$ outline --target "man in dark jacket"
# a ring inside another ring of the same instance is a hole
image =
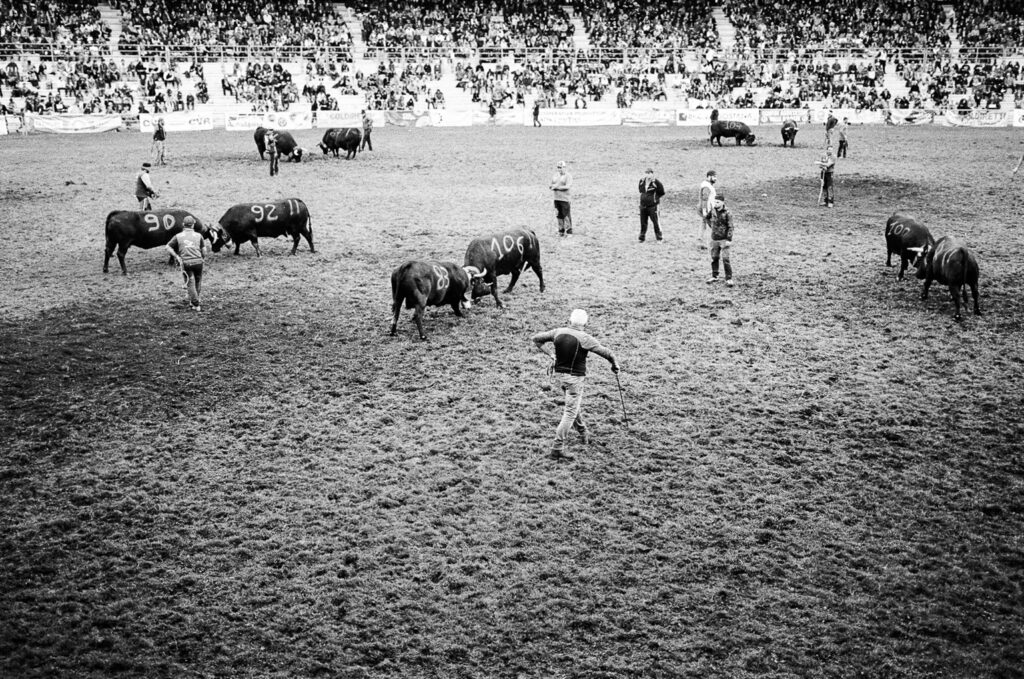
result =
[[[712,275],[705,283],[712,284],[718,281],[719,273],[719,262],[721,259],[724,269],[726,286],[733,286],[732,271],[730,259],[730,250],[733,237],[733,224],[731,214],[725,206],[725,193],[717,190],[714,201],[714,207],[711,213],[711,265]]]
[[[660,227],[658,213],[658,207],[660,200],[665,194],[665,190],[661,182],[655,177],[653,168],[648,168],[644,177],[640,179],[638,187],[640,195],[640,227],[639,242],[645,242],[649,220],[652,225],[658,242],[663,240],[663,234]]]

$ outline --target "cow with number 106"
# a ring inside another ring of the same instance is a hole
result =
[[[235,245],[235,255],[239,254],[241,243],[252,242],[258,258],[261,254],[257,238],[275,238],[281,236],[290,236],[293,241],[292,256],[296,253],[301,238],[305,238],[309,246],[310,252],[315,252],[313,241],[311,219],[306,205],[301,199],[290,198],[285,200],[238,204],[230,208],[219,221],[222,231],[219,238],[213,243],[213,249],[216,253],[223,247],[233,241]]]

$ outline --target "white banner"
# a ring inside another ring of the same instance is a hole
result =
[[[701,126],[706,127],[710,125],[712,109],[679,109],[676,113],[676,125],[681,126]]]
[[[806,109],[778,108],[771,108],[769,109],[760,109],[759,114],[760,124],[775,124],[780,125],[787,120],[793,120],[800,125],[811,123],[810,111]]]
[[[1019,127],[1024,126],[1024,109],[1015,109],[1012,113],[1012,122],[1011,124],[1015,127]]]
[[[284,111],[282,112],[268,112],[263,114],[263,126],[280,130],[289,130],[312,129],[312,111],[300,111],[292,112]]]
[[[342,112],[359,114],[361,110],[366,109],[365,98],[359,95],[338,95],[335,98],[338,103],[338,110]]]
[[[661,109],[649,107],[637,108],[634,106],[632,109],[621,109],[621,124],[625,126],[667,126],[674,125],[676,121],[676,112],[675,108],[669,108]]]
[[[727,120],[740,122],[752,127],[760,124],[760,114],[759,109],[753,108],[744,108],[740,109],[719,109],[719,120]]]
[[[467,127],[473,125],[473,113],[472,109],[429,109],[428,113],[432,126],[443,127]]]
[[[247,130],[251,131],[263,125],[263,114],[255,113],[229,113],[225,115],[225,129],[229,131],[238,131]]]
[[[116,130],[124,124],[120,115],[113,114],[81,115],[41,115],[30,113],[25,113],[25,124],[29,131],[36,131],[69,134],[94,133]]]
[[[6,116],[0,116],[0,136],[4,136],[8,135],[8,129],[7,125]]]
[[[883,112],[885,123],[893,125],[919,125],[932,123],[936,113],[933,111],[918,109],[887,109]]]
[[[1005,127],[1011,125],[1011,118],[1008,111],[994,110],[973,110],[964,114],[960,114],[955,111],[947,111],[935,121],[945,126],[966,127]]]
[[[162,114],[139,114],[139,131],[150,135],[155,131],[158,119],[163,118],[166,131],[171,132],[212,130],[214,125],[213,117],[211,115],[199,114],[192,112],[174,112]]]
[[[362,128],[362,121],[358,108],[354,111],[348,110],[323,110],[314,112],[315,118],[314,127],[321,128],[330,128],[351,127]]]
[[[585,109],[563,108],[546,108],[541,110],[540,121],[543,126],[592,126],[621,125],[621,115],[618,109]],[[527,125],[532,125],[532,116],[523,116],[521,122]]]

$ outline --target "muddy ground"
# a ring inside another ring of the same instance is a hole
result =
[[[104,219],[109,210],[133,207],[132,180],[150,142],[140,133],[0,138],[0,263],[6,283],[0,332],[0,675],[10,677],[1012,677],[1024,668],[1024,490],[1023,179],[1009,174],[1022,148],[1020,131],[855,127],[850,158],[839,160],[836,209],[816,207],[820,130],[801,130],[796,150],[778,147],[776,128],[759,129],[764,146],[708,148],[700,128],[377,129],[374,150],[351,161],[316,158],[269,178],[248,133],[170,134],[167,166],[153,169],[161,206],[185,207],[214,222],[234,203],[298,196],[313,214],[315,254],[279,239],[208,261],[202,313],[187,310],[178,276],[158,251],[129,251],[129,276],[101,273]],[[447,309],[428,310],[422,343],[407,310],[390,338],[390,271],[407,258],[461,259],[471,236],[529,226],[540,236],[547,291],[527,271],[502,310],[486,299],[460,320]],[[565,323],[574,306],[590,311],[592,331],[619,355],[628,427],[609,365],[593,356],[584,402],[596,439],[569,463],[546,459],[559,408],[531,334]],[[940,286],[922,303],[917,280],[898,281],[885,263],[883,222],[896,207],[912,211],[936,233],[958,235],[980,259],[982,316],[954,323],[948,293]],[[696,247],[696,188],[708,168],[716,168],[736,221],[735,289],[705,285],[709,255]],[[669,190],[662,207],[666,242],[637,243],[637,182],[650,164]],[[561,158],[575,177],[576,238],[557,241],[547,182]],[[317,133],[296,133],[311,148]]]

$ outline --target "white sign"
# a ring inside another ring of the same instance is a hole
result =
[[[621,125],[621,115],[618,109],[585,109],[563,108],[543,108],[540,113],[540,120],[543,126],[590,126]],[[523,124],[532,125],[532,117],[524,117]]]
[[[1019,127],[1024,126],[1024,109],[1015,109],[1012,113],[1012,122],[1011,124],[1015,127]]]
[[[25,113],[25,122],[28,129],[43,132],[71,134],[92,133],[116,130],[124,124],[120,115],[113,114],[81,115],[39,115],[31,113]]]
[[[349,110],[323,110],[315,112],[315,127],[320,128],[328,128],[351,127],[362,128],[362,121],[358,110],[353,111]]]
[[[472,109],[429,109],[428,113],[432,126],[443,127],[467,127],[472,125],[473,121],[473,113]]]
[[[139,114],[139,130],[144,133],[151,134],[155,131],[158,119],[163,118],[165,130],[169,132],[213,130],[213,119],[212,115],[197,114],[193,112],[175,112],[162,114]]]

